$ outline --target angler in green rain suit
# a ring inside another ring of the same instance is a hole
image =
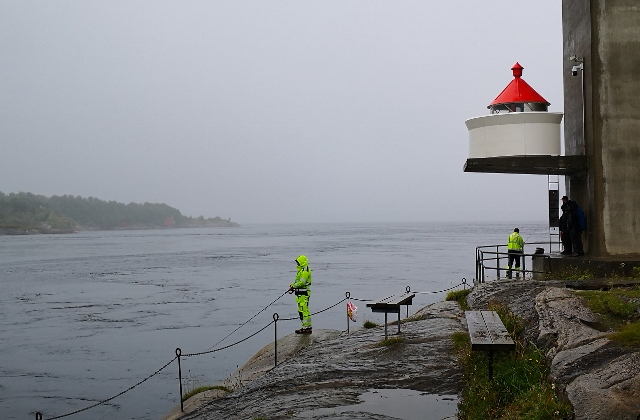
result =
[[[302,255],[296,258],[297,270],[295,281],[290,285],[289,290],[295,293],[296,297],[296,301],[300,318],[302,323],[302,328],[295,331],[298,334],[312,334],[311,314],[309,310],[310,287],[312,280],[312,273],[308,265],[308,260],[306,256]]]

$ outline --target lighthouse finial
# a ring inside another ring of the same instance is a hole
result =
[[[513,76],[517,78],[521,78],[523,72],[523,68],[517,61],[511,69],[513,72]]]

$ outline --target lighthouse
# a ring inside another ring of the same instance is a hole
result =
[[[534,155],[553,156],[559,156],[561,148],[561,123],[564,113],[556,112],[548,112],[549,103],[522,78],[523,68],[517,61],[512,68],[514,78],[494,100],[487,107],[490,111],[489,115],[469,119],[465,122],[469,132],[469,158],[484,158],[504,156],[530,156]]]
[[[566,156],[561,155],[561,124],[563,117],[563,112],[549,112],[550,103],[522,78],[524,68],[517,62],[511,67],[513,78],[508,84],[487,107],[489,111],[488,115],[471,118],[465,121],[469,136],[469,157],[464,166],[464,172],[528,174],[548,175],[549,224],[550,242],[553,236],[559,237],[559,175],[583,175],[588,167],[585,157],[576,155]]]
[[[524,67],[517,62],[511,67],[513,78],[508,84],[488,106],[489,114],[468,119],[465,123],[469,134],[469,158],[463,167],[465,172],[514,173],[552,175],[566,175],[585,170],[586,166],[583,157],[571,156],[561,156],[561,124],[563,117],[563,112],[548,112],[550,103],[522,78]]]

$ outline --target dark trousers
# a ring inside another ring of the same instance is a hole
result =
[[[561,234],[561,239],[563,247],[563,252],[567,253],[568,254],[572,253],[572,245],[570,231],[566,230],[568,231],[562,231]]]
[[[519,270],[520,266],[520,260],[521,256],[524,252],[520,250],[508,250],[508,265],[509,269],[507,270],[507,274],[508,278],[512,278],[512,275],[513,265],[515,261],[515,266],[516,270]]]
[[[581,255],[584,254],[583,246],[581,236],[582,231],[578,229],[573,229],[570,231],[570,235],[571,241],[573,254],[577,254]]]

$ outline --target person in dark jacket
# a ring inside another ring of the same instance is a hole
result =
[[[572,221],[570,210],[568,205],[564,204],[561,206],[562,214],[559,220],[559,225],[560,237],[563,247],[562,255],[570,255],[572,251],[570,228]]]
[[[584,255],[583,245],[581,235],[585,225],[584,220],[583,212],[575,201],[571,200],[566,196],[562,197],[563,204],[568,206],[572,221],[570,229],[570,235],[572,247],[572,252],[571,256],[579,256]]]

